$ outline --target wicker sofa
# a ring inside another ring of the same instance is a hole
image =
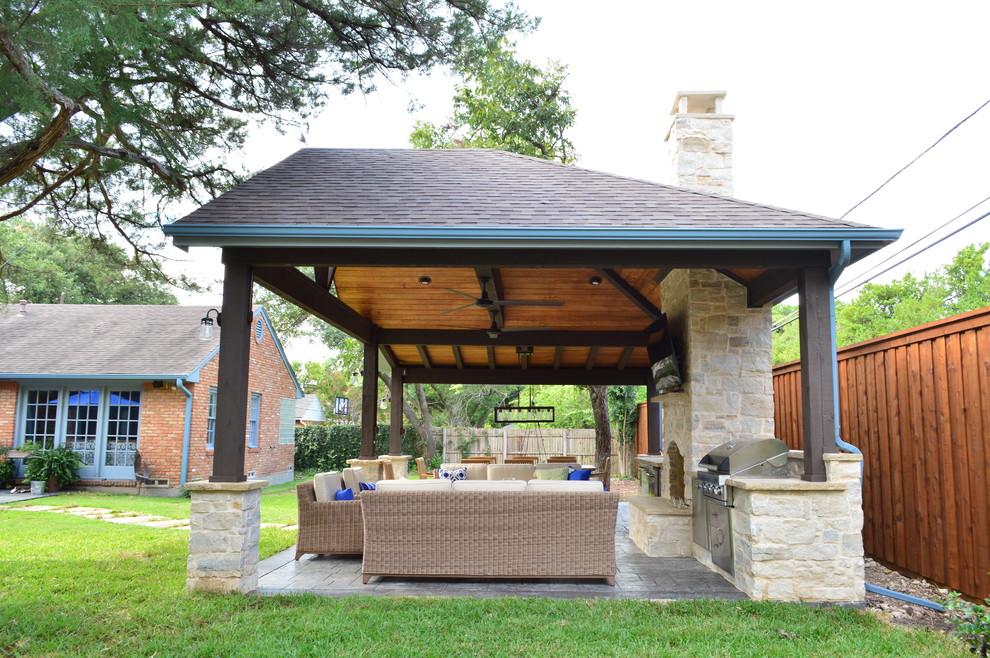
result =
[[[555,490],[549,482],[536,485],[547,490],[492,491],[464,490],[380,490],[362,495],[365,541],[362,566],[364,583],[377,576],[520,578],[577,578],[604,579],[613,586],[616,571],[614,535],[619,497],[617,493],[584,490]],[[465,489],[485,485],[464,481]]]
[[[298,512],[298,537],[296,547],[295,559],[299,560],[303,554],[361,554],[364,543],[361,500],[317,502],[315,481],[305,481],[296,485]]]

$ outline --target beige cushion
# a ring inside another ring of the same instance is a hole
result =
[[[604,490],[602,481],[596,480],[589,481],[567,480],[544,480],[534,479],[529,481],[526,491],[563,491],[586,492],[603,492]]]
[[[541,463],[534,465],[537,470],[568,468],[582,468],[578,463],[565,464],[567,463]]]
[[[384,480],[377,483],[377,491],[449,491],[451,488],[451,481],[439,479],[405,480]]]
[[[461,468],[466,468],[466,480],[483,480],[487,479],[487,464],[442,463],[440,467],[449,470]]]
[[[335,492],[341,489],[341,478],[340,473],[334,471],[316,474],[314,477],[314,483],[315,497],[317,502],[330,502],[335,500]]]
[[[487,480],[528,480],[534,478],[534,466],[529,464],[491,464],[487,466]]]
[[[527,486],[526,481],[522,480],[466,480],[452,482],[452,491],[525,491]]]
[[[535,479],[544,480],[568,480],[569,469],[565,467],[564,468],[542,469],[537,469],[534,471]]]
[[[344,486],[347,488],[351,488],[356,496],[360,490],[358,483],[367,481],[362,467],[354,467],[352,468],[346,468],[342,471]]]

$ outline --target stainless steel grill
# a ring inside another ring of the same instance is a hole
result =
[[[734,504],[734,490],[726,482],[732,477],[785,477],[788,452],[787,445],[777,439],[761,439],[752,441],[733,441],[721,444],[702,458],[694,485],[693,509],[694,523],[694,541],[711,552],[712,561],[730,574],[734,572],[731,532],[731,518],[730,509]]]

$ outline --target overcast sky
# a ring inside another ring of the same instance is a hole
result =
[[[579,114],[571,136],[579,154],[578,166],[663,183],[672,183],[665,138],[675,94],[687,90],[726,90],[724,111],[734,115],[734,196],[746,200],[838,218],[990,97],[985,31],[990,22],[990,3],[975,0],[938,3],[834,0],[828,3],[622,0],[600,3],[559,0],[519,0],[519,7],[544,19],[537,32],[517,38],[519,54],[541,65],[551,58],[568,66],[567,87]],[[906,244],[990,196],[990,167],[986,153],[990,140],[990,110],[988,106],[847,218],[860,223],[907,229],[899,244]],[[449,114],[453,81],[440,70],[429,79],[412,78],[395,86],[384,81],[376,94],[333,99],[324,114],[310,125],[304,146],[295,132],[283,137],[260,131],[249,142],[243,161],[253,171],[269,166],[301,147],[405,148],[414,120],[441,121]],[[948,260],[962,245],[990,239],[990,217],[890,274],[926,271]],[[219,262],[214,252],[193,249],[192,255],[205,264]],[[973,217],[990,210],[990,201],[967,215]],[[408,107],[418,102],[424,107],[410,114]],[[217,294],[194,301],[219,301]]]

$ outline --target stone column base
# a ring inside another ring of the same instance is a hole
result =
[[[382,473],[382,464],[381,460],[375,459],[368,460],[364,459],[350,459],[345,462],[352,468],[359,467],[363,469],[365,478],[369,482],[377,482],[383,478]]]
[[[381,455],[378,459],[384,462],[390,462],[392,466],[393,474],[396,479],[405,479],[408,475],[408,465],[411,455]]]
[[[634,543],[650,557],[691,557],[693,536],[692,531],[692,511],[690,507],[682,508],[675,507],[668,499],[645,496],[636,496],[629,499],[629,534]]]
[[[187,566],[187,591],[250,592],[257,588],[258,574],[260,527],[260,490],[269,484],[263,480],[250,480],[245,482],[225,483],[203,481],[186,483],[185,488],[191,492],[189,555]]]

